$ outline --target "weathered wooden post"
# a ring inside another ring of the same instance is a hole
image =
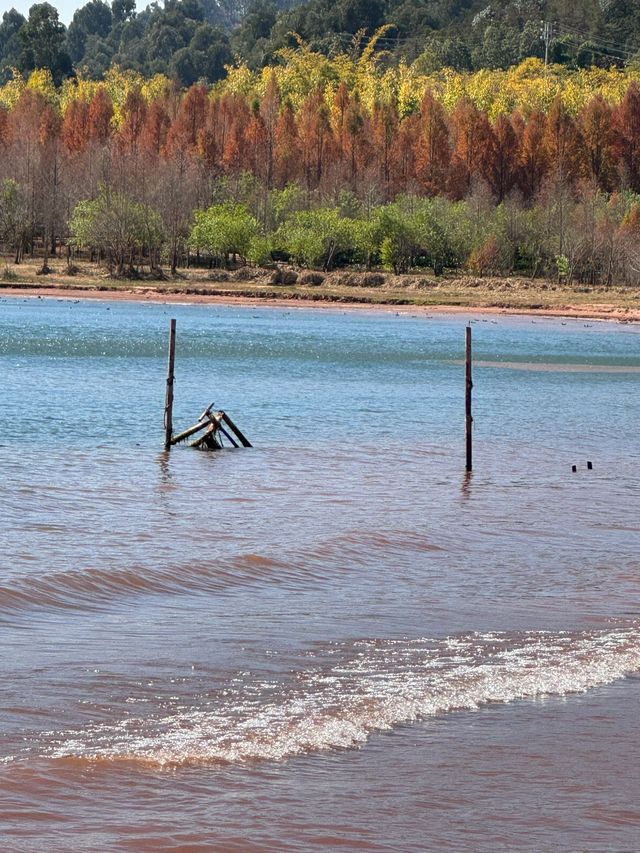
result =
[[[466,328],[466,423],[466,470],[471,473],[472,469],[473,443],[472,428],[473,421],[472,412],[472,390],[473,386],[472,377],[472,330],[470,324]]]
[[[173,400],[174,371],[175,359],[176,325],[176,320],[171,318],[170,323],[169,348],[167,382],[164,421],[165,429],[165,450],[170,450],[173,429],[172,424]]]

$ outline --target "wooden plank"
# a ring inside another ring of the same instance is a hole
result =
[[[222,420],[226,423],[239,439],[243,447],[251,448],[252,446],[248,439],[242,433],[225,412],[219,412],[222,416]]]
[[[200,431],[205,428],[210,424],[210,420],[205,420],[194,425],[171,439],[171,445],[174,445],[186,439]]]
[[[190,445],[194,448],[198,448],[206,444],[210,446],[209,442],[212,437],[215,441],[215,433],[217,430],[215,424],[210,424],[206,432]]]
[[[234,448],[239,448],[238,444],[231,434],[222,426],[222,421],[224,413],[220,411],[213,415],[209,412],[211,407],[204,413],[211,422],[215,424],[217,429],[230,441]]]
[[[238,448],[239,444],[235,440],[231,434],[221,425],[219,427],[219,431],[230,441],[234,448]]]

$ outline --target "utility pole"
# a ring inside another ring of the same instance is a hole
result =
[[[548,64],[549,49],[550,43],[554,35],[554,30],[555,26],[553,22],[541,21],[540,37],[545,46],[545,70]]]

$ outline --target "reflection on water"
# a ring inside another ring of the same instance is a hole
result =
[[[0,746],[0,830],[10,849],[101,850],[394,849],[452,849],[635,849],[640,781],[634,754],[640,650],[640,550],[636,375],[640,365],[638,327],[506,318],[473,328],[479,370],[475,376],[475,471],[464,473],[464,377],[460,367],[466,319],[190,306],[165,306],[6,300],[0,302],[0,365],[6,390],[0,415],[3,526],[0,532],[0,629],[3,641]],[[229,411],[256,448],[199,454],[185,447],[161,451],[167,318],[178,316],[175,424],[190,425],[210,398]]]
[[[471,497],[472,491],[473,472],[465,470],[462,481],[461,492],[463,499],[467,499]]]

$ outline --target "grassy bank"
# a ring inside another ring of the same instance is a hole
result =
[[[410,306],[426,308],[477,309],[487,310],[640,320],[640,290],[628,287],[591,287],[520,278],[429,277],[422,275],[393,276],[388,274],[334,273],[328,275],[301,273],[297,277],[250,269],[237,270],[233,272],[188,270],[177,277],[128,280],[113,279],[94,266],[81,267],[74,276],[66,275],[66,264],[53,262],[51,274],[36,275],[39,263],[27,263],[11,268],[9,276],[0,273],[0,286],[5,290],[34,294],[52,291],[69,294],[165,300],[187,299],[197,301],[234,299],[276,301],[283,300],[377,306]],[[276,283],[289,278],[291,283]]]

